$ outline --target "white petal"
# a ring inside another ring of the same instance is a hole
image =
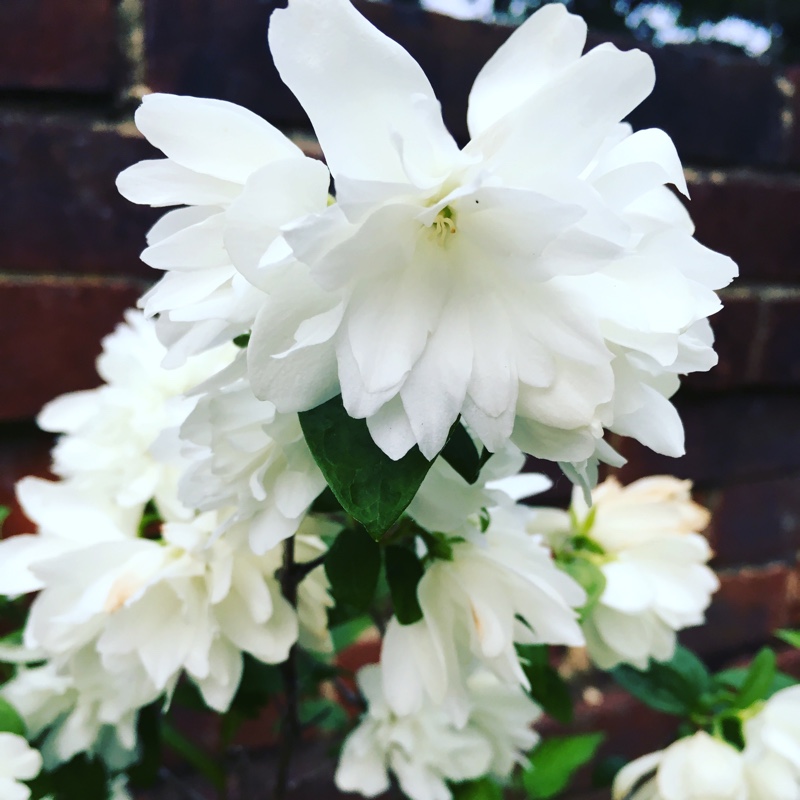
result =
[[[586,38],[586,24],[581,17],[567,13],[563,5],[555,3],[543,7],[515,31],[482,68],[476,79],[469,97],[468,124],[470,133],[473,138],[479,135],[504,116],[514,111],[564,68],[580,58]]]
[[[421,68],[401,46],[377,30],[346,0],[292,0],[287,9],[274,12],[270,20],[269,38],[270,50],[281,77],[298,98],[309,116],[333,174],[343,173],[350,177],[382,181],[407,181],[400,153],[393,140],[397,140],[421,158],[431,174],[443,173],[458,150],[440,118],[431,120],[428,104],[419,101],[437,102],[430,84]]]
[[[223,233],[225,217],[221,213],[208,217],[205,221],[182,229],[146,248],[141,255],[142,261],[152,267],[167,270],[189,270],[218,267],[230,264],[230,259],[224,246]]]
[[[131,202],[158,207],[178,205],[212,205],[227,204],[236,197],[240,190],[239,185],[190,170],[168,159],[142,161],[126,169],[117,177],[116,186],[121,195]]]
[[[227,181],[243,184],[254,171],[272,161],[293,156],[302,156],[301,151],[277,129],[247,109],[225,101],[156,93],[145,96],[135,115],[136,125],[148,140],[176,163],[191,170]]]

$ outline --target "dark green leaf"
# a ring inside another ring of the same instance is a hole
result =
[[[776,670],[776,655],[770,648],[763,648],[755,657],[751,663],[733,704],[733,708],[740,709],[745,709],[757,702],[766,698],[775,678]]]
[[[604,737],[601,733],[552,738],[540,743],[531,755],[523,776],[523,784],[529,796],[535,800],[544,800],[555,796],[567,787],[576,771],[593,758]]]
[[[684,716],[689,714],[699,705],[700,699],[710,687],[710,677],[706,668],[696,656],[684,648],[678,646],[672,660],[664,663],[651,661],[648,671],[641,671],[627,665],[621,665],[612,670],[611,674],[619,684],[634,696],[652,708],[663,713]]]
[[[26,733],[26,727],[21,717],[14,707],[7,701],[0,696],[0,732],[11,733],[24,737]]]
[[[47,798],[54,800],[108,800],[109,795],[106,772],[100,761],[91,761],[83,754],[49,772],[43,772],[35,779],[29,782],[32,792],[32,800]]]
[[[742,719],[733,716],[723,717],[719,722],[724,739],[739,750],[744,750],[745,742]]]
[[[481,467],[481,459],[472,439],[461,423],[456,423],[451,430],[451,434],[441,453],[441,457],[469,484],[477,483]]]
[[[571,722],[573,717],[573,708],[571,695],[567,684],[550,664],[548,658],[548,648],[543,645],[517,647],[523,669],[530,682],[530,695],[546,713],[558,721],[567,724]]]
[[[719,672],[714,677],[715,684],[737,690],[741,690],[748,675],[749,670],[745,668],[734,668]],[[791,676],[781,672],[776,672],[765,696],[767,699],[777,692],[790,687],[796,685],[797,681]]]
[[[600,567],[588,559],[577,556],[557,562],[559,567],[566,572],[583,587],[587,594],[587,600],[581,611],[583,615],[587,614],[597,603],[605,590],[606,584],[606,579]]]
[[[242,349],[247,348],[251,337],[251,334],[248,332],[234,337],[233,341],[234,345]]]
[[[628,759],[618,755],[612,755],[600,759],[596,764],[592,772],[591,782],[593,787],[598,788],[602,788],[611,787],[617,774],[627,763]]]
[[[800,630],[781,629],[775,632],[775,636],[795,648],[800,649]]]
[[[329,486],[344,509],[365,527],[371,536],[378,539],[396,522],[416,494],[431,465],[416,446],[398,461],[393,461],[374,444],[365,421],[349,417],[342,404],[340,395],[313,409],[299,414],[300,422],[308,445]]]
[[[386,571],[395,615],[400,623],[404,625],[412,624],[422,619],[422,613],[417,596],[417,586],[424,573],[424,568],[420,560],[411,550],[398,546],[390,546],[385,549]]]
[[[0,528],[8,517],[10,513],[10,508],[4,505],[0,505]]]
[[[478,780],[451,785],[454,800],[503,800],[503,792],[502,787],[490,778],[486,777]]]
[[[300,713],[301,725],[308,727],[313,727],[323,732],[330,733],[342,731],[348,726],[349,718],[343,707],[331,699],[320,697],[315,697],[304,701],[301,706]]]
[[[335,538],[325,558],[324,565],[326,574],[330,583],[332,594],[337,603],[347,604],[362,612],[368,609],[373,598],[378,579],[381,563],[380,547],[362,528],[343,529]]]

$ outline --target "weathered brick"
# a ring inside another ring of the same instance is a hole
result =
[[[793,176],[768,174],[742,170],[699,172],[691,169],[688,173],[691,198],[689,209],[696,225],[698,240],[709,247],[730,256],[739,266],[742,280],[765,282],[800,282],[800,226],[797,221],[800,210],[800,180]],[[700,114],[694,121],[698,126],[703,118]]]
[[[144,234],[161,212],[129,203],[116,192],[115,183],[117,172],[141,159],[155,157],[156,153],[136,132],[132,125],[110,126],[75,117],[54,118],[26,113],[0,114],[0,181],[6,197],[0,217],[0,272],[113,275],[136,276],[152,282],[159,275],[140,262],[138,256],[144,246]]]
[[[649,48],[656,63],[658,82],[653,94],[632,117],[638,127],[662,127],[674,137],[684,158],[704,163],[778,163],[783,156],[781,144],[781,114],[784,100],[771,67],[707,47]],[[258,5],[245,0],[152,0],[147,5],[147,84],[157,90],[217,97],[246,105],[279,125],[307,126],[306,116],[280,80],[268,54],[266,34],[270,12],[282,2],[275,0]],[[513,31],[509,27],[464,21],[415,9],[356,0],[354,5],[381,30],[405,47],[424,69],[443,105],[446,124],[459,140],[467,140],[466,111],[469,91],[477,72]],[[623,49],[641,45],[629,36],[611,36],[598,32],[589,36],[589,47],[610,39]]]
[[[773,640],[773,631],[793,624],[794,582],[792,569],[782,563],[759,568],[744,568],[737,571],[724,571],[720,573],[721,587],[715,595],[707,612],[705,625],[685,631],[680,638],[688,647],[707,657],[717,666],[737,654],[750,652]]]
[[[100,351],[100,340],[121,321],[124,309],[134,306],[142,288],[131,282],[95,279],[38,278],[30,279],[3,277],[0,281],[0,363],[4,364],[0,377],[0,420],[31,419],[45,402],[64,392],[96,386],[99,382],[93,362]]]
[[[17,90],[36,89],[94,92],[108,92],[112,89],[120,67],[115,41],[115,3],[111,0],[81,0],[80,4],[68,0],[4,0],[0,5],[0,88]]]
[[[716,569],[736,566],[762,564],[778,561],[793,564],[800,546],[800,473],[790,477],[779,477],[734,485],[716,493],[711,505],[713,515],[708,535],[715,553],[714,565]]]
[[[686,430],[686,455],[679,459],[657,455],[631,439],[611,439],[629,462],[619,471],[620,479],[626,483],[642,476],[666,473],[693,480],[705,489],[800,472],[800,418],[797,395],[792,393],[762,391],[695,394],[681,391],[675,400]]]

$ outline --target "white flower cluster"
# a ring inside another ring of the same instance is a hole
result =
[[[691,483],[667,476],[653,476],[623,487],[612,477],[592,491],[592,506],[588,507],[581,492],[574,491],[570,512],[536,508],[528,524],[529,531],[546,534],[560,562],[568,567],[574,561],[591,563],[601,571],[604,585],[598,599],[583,615],[582,626],[591,660],[603,670],[624,662],[645,670],[651,658],[663,662],[673,657],[676,641],[675,631],[704,622],[704,613],[720,583],[707,564],[711,554],[707,540],[699,533],[708,525],[710,513],[691,500]]]
[[[42,757],[38,752],[30,747],[25,739],[13,733],[0,732],[0,796],[5,800],[29,800],[31,791],[23,782],[34,779],[40,772],[42,765]]]
[[[758,712],[745,721],[743,728],[745,744],[743,751],[702,731],[676,742],[664,750],[643,757],[627,765],[617,776],[614,787],[614,800],[773,800],[796,800],[800,795],[800,687],[794,686],[778,692],[769,699]]]
[[[55,483],[28,477],[18,485],[19,502],[38,530],[0,543],[0,595],[34,594],[16,675],[0,692],[19,710],[49,769],[83,751],[101,757],[115,774],[136,758],[138,710],[172,693],[181,678],[194,682],[208,707],[225,712],[239,688],[245,655],[270,664],[284,662],[294,645],[329,652],[328,609],[332,603],[321,559],[345,520],[311,511],[327,484],[303,436],[298,414],[340,395],[348,415],[365,421],[374,443],[395,462],[416,446],[430,462],[442,451],[456,423],[466,425],[477,449],[491,456],[472,486],[442,458],[434,463],[394,534],[421,575],[409,603],[413,613],[389,620],[379,666],[363,670],[358,680],[369,709],[345,745],[337,779],[341,788],[373,795],[386,790],[391,770],[412,800],[448,800],[448,784],[491,773],[503,779],[537,738],[530,728],[538,713],[518,647],[545,644],[587,646],[600,667],[670,657],[677,629],[700,622],[717,582],[706,566],[705,512],[690,502],[688,484],[659,478],[623,489],[611,481],[596,491],[592,510],[576,495],[569,517],[516,504],[549,485],[542,476],[521,476],[526,453],[558,462],[576,483],[592,484],[598,461],[621,462],[604,438],[606,431],[632,436],[662,454],[681,455],[684,432],[670,399],[683,373],[710,368],[715,360],[707,317],[720,308],[715,292],[735,276],[733,262],[697,244],[688,215],[666,184],[687,192],[681,166],[669,136],[658,130],[634,132],[622,121],[653,89],[653,67],[648,55],[603,45],[582,56],[587,26],[558,3],[545,6],[514,33],[480,72],[469,99],[470,143],[460,149],[445,127],[430,83],[409,54],[370,25],[347,0],[293,0],[271,16],[269,41],[279,73],[307,110],[325,154],[326,164],[307,157],[277,129],[245,109],[220,101],[152,93],[135,114],[139,130],[165,157],[136,164],[119,175],[118,188],[130,201],[171,209],[151,229],[142,259],[165,274],[105,344],[97,366],[105,385],[56,399],[40,415],[41,427],[62,434],[54,451]],[[567,567],[581,558],[603,577],[603,592],[593,599]],[[284,551],[306,566],[294,606],[284,595]]]
[[[468,120],[472,141],[461,150],[447,131],[429,81],[407,52],[372,27],[347,0],[294,0],[271,16],[269,43],[280,75],[304,106],[322,146],[327,166],[306,156],[260,117],[227,102],[155,94],[146,97],[136,116],[137,126],[167,158],[139,163],[121,174],[118,188],[132,201],[156,206],[185,205],[167,214],[151,232],[143,260],[167,273],[142,302],[149,316],[155,314],[170,365],[252,328],[246,365],[255,394],[282,414],[310,409],[340,393],[350,416],[365,419],[376,443],[395,460],[415,445],[433,459],[459,415],[491,452],[512,441],[527,453],[561,462],[573,479],[589,480],[597,458],[619,460],[603,438],[604,429],[632,436],[661,453],[683,453],[682,424],[668,399],[678,387],[678,374],[710,368],[716,361],[707,317],[721,307],[714,291],[728,283],[737,271],[730,260],[697,244],[687,213],[665,184],[687,193],[680,162],[669,137],[660,130],[633,131],[620,121],[651,92],[655,75],[648,55],[604,44],[582,56],[587,26],[558,3],[545,6],[520,27],[486,64],[471,91]]]
[[[324,485],[316,473],[300,507],[291,508],[302,469],[317,470],[296,429],[285,435],[286,451],[264,431],[275,429],[273,411],[246,393],[246,382],[232,382],[239,409],[249,402],[257,411],[245,419],[219,401],[221,421],[208,424],[217,449],[211,454],[198,444],[180,442],[181,427],[201,413],[214,414],[217,389],[187,393],[219,372],[230,374],[238,350],[230,344],[188,359],[183,366],[168,371],[160,365],[167,351],[157,340],[153,324],[136,312],[128,312],[125,323],[106,339],[97,367],[106,383],[98,389],[64,396],[45,407],[40,420],[45,428],[64,431],[53,452],[58,482],[26,477],[17,486],[18,501],[38,532],[0,541],[0,593],[11,597],[36,592],[25,626],[22,661],[45,661],[45,665],[23,669],[0,690],[24,718],[33,737],[45,736],[43,754],[49,768],[83,752],[98,753],[112,768],[122,768],[136,756],[136,720],[139,709],[172,692],[182,674],[195,682],[209,708],[227,710],[241,680],[244,653],[267,663],[282,663],[296,640],[316,650],[330,650],[326,609],[332,604],[322,567],[312,570],[299,587],[297,612],[284,599],[276,574],[282,563],[282,550],[263,545],[257,516],[236,495],[247,490],[261,496],[260,515],[274,519],[290,506],[297,561],[315,561],[326,551],[321,537],[337,530],[330,522],[304,513]],[[218,491],[200,504],[195,484],[185,476],[200,474],[211,457],[230,464],[233,472],[216,475]],[[273,475],[252,462],[271,458],[280,465]],[[286,535],[286,526],[274,523],[273,544]],[[239,444],[252,459],[237,456]]]

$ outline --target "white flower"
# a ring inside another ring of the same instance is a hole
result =
[[[330,176],[323,164],[308,158],[278,130],[248,110],[224,101],[153,93],[145,97],[135,116],[136,125],[149,142],[164,152],[167,158],[140,162],[121,173],[116,184],[127,200],[157,207],[188,206],[165,214],[148,234],[148,247],[141,256],[149,266],[167,271],[162,280],[140,300],[148,317],[158,314],[158,335],[169,350],[165,365],[180,366],[187,356],[228,341],[248,331],[265,296],[233,267],[226,245],[229,232],[242,229],[234,252],[240,269],[256,270],[260,256],[270,248],[281,250],[280,227],[297,217],[326,208]]]
[[[698,533],[708,525],[709,512],[691,500],[691,483],[666,476],[643,478],[623,488],[615,478],[610,478],[593,491],[591,510],[580,492],[574,491],[570,515],[550,509],[538,509],[528,523],[529,531],[548,534],[558,556],[585,558],[599,566],[607,583],[598,602],[588,610],[582,624],[590,657],[600,668],[609,669],[624,661],[645,670],[650,658],[667,661],[674,652],[677,630],[702,623],[712,594],[720,584],[706,563],[712,555],[706,539]]]
[[[29,746],[26,740],[20,736],[10,733],[0,732],[0,796],[5,800],[27,800],[30,796],[30,789],[21,782],[31,780],[39,774],[42,766],[42,758],[39,752]]]
[[[796,770],[800,773],[800,684],[778,691],[767,701],[758,713],[746,721],[744,728],[746,740],[749,746],[758,747],[762,750],[773,753],[791,763]]]
[[[232,367],[207,384],[194,409],[181,428],[180,437],[187,444],[182,451],[188,463],[181,478],[179,492],[181,499],[187,507],[205,511],[226,508],[234,512],[222,525],[246,521],[250,532],[250,543],[255,553],[262,554],[296,532],[312,502],[326,488],[326,483],[307,446],[296,414],[278,414],[271,402],[258,400],[253,394],[247,379],[244,357],[242,353]]]
[[[32,738],[43,738],[41,747],[45,765],[49,769],[69,761],[76,755],[83,752],[100,757],[111,769],[122,769],[136,760],[137,737],[136,724],[139,708],[155,701],[161,693],[149,680],[141,668],[113,674],[104,669],[96,652],[89,646],[73,653],[58,662],[52,661],[40,666],[20,669],[14,678],[3,686],[0,692],[20,713]]]
[[[543,7],[515,32],[484,67],[471,91],[468,121],[473,140],[461,151],[445,128],[430,83],[409,54],[370,25],[346,0],[290,0],[289,7],[272,15],[268,37],[278,71],[309,114],[335,181],[337,202],[322,213],[285,229],[285,240],[308,269],[289,271],[273,285],[255,323],[247,357],[254,391],[285,413],[311,408],[340,391],[349,415],[366,420],[375,442],[394,459],[416,444],[429,459],[439,452],[459,414],[489,450],[496,451],[511,438],[525,453],[578,465],[573,472],[587,472],[587,462],[608,452],[601,442],[604,427],[640,437],[651,446],[674,455],[682,451],[682,431],[668,402],[678,372],[708,367],[715,357],[705,336],[705,318],[720,307],[713,290],[730,282],[736,266],[693,240],[690,220],[664,183],[686,190],[681,165],[668,135],[654,129],[633,134],[619,122],[651,92],[654,79],[651,58],[638,51],[621,52],[607,43],[582,56],[587,26],[557,3]],[[666,418],[671,424],[660,438],[651,431]]]
[[[345,742],[335,779],[340,791],[355,791],[371,798],[389,789],[389,770],[396,775],[403,793],[413,800],[449,800],[451,794],[446,782],[473,779],[489,773],[506,778],[522,754],[533,747],[538,737],[529,729],[540,713],[538,708],[519,688],[503,685],[491,674],[477,673],[469,680],[469,715],[465,724],[457,727],[443,708],[428,704],[408,716],[398,716],[392,711],[383,694],[381,668],[373,665],[363,668],[358,675],[358,684],[368,704],[367,713]]]
[[[420,581],[417,592],[424,619],[410,625],[401,625],[395,618],[389,623],[383,645],[382,659],[385,697],[395,713],[406,714],[419,710],[429,697],[435,704],[447,703],[458,721],[463,721],[466,710],[466,677],[475,661],[482,664],[508,684],[529,686],[513,645],[539,643],[577,645],[584,644],[575,609],[587,599],[581,587],[556,567],[547,548],[536,538],[526,534],[521,516],[508,509],[491,509],[491,524],[485,533],[464,528],[452,543],[452,560],[435,560]]]
[[[186,517],[188,512],[177,501],[176,492],[180,463],[172,463],[158,450],[167,450],[162,441],[169,431],[182,423],[197,401],[183,395],[232,361],[236,349],[231,345],[195,357],[179,370],[164,370],[161,365],[165,350],[156,337],[154,324],[146,320],[140,312],[128,311],[122,324],[103,340],[103,352],[97,362],[98,373],[105,383],[97,389],[66,394],[47,404],[38,417],[38,424],[45,430],[64,433],[53,450],[54,473],[95,494],[103,493],[124,508],[140,508],[153,497],[162,516]]]
[[[614,800],[631,797],[631,800],[748,800],[748,789],[742,756],[734,747],[701,731],[692,736],[680,740],[662,751],[642,757],[624,767],[615,779],[613,793]],[[638,786],[637,791],[630,796],[631,791]],[[655,777],[648,776],[655,770]]]
[[[454,531],[462,526],[469,517],[480,513],[481,509],[499,506],[509,506],[520,500],[545,491],[553,484],[545,475],[521,472],[526,459],[519,449],[509,443],[491,457],[481,470],[477,481],[470,485],[441,457],[434,462],[415,496],[405,511],[425,530],[447,532]]]

